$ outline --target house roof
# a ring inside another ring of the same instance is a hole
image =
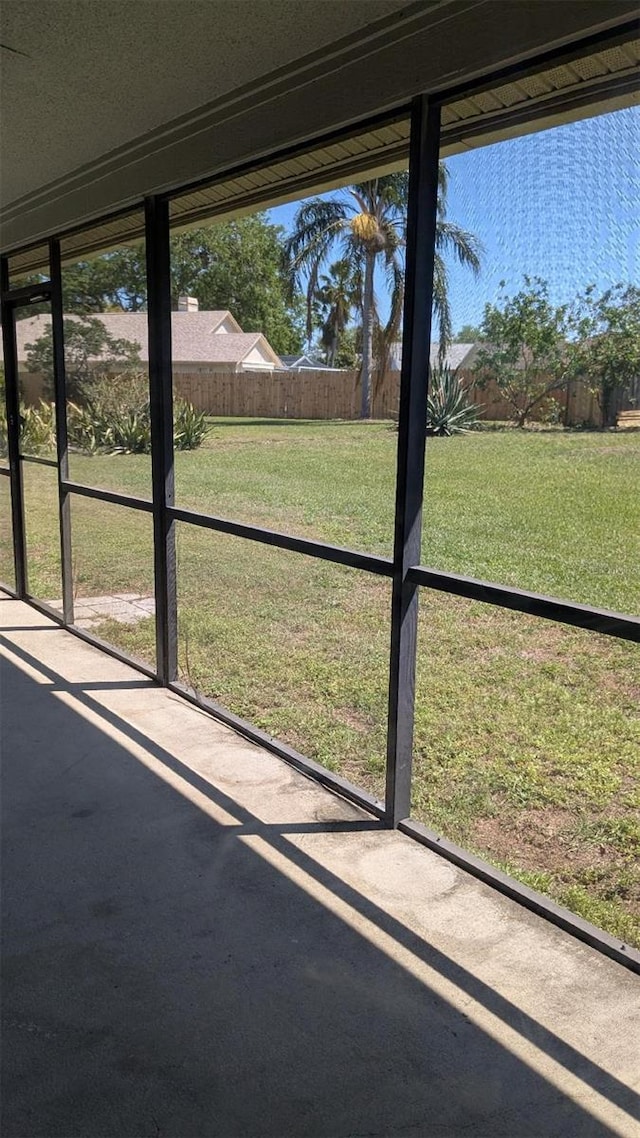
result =
[[[281,355],[282,364],[289,370],[295,369],[304,370],[341,370],[330,367],[327,363],[316,360],[310,355],[305,353],[297,355]]]
[[[453,370],[459,367],[470,367],[474,363],[478,348],[475,343],[452,343],[445,354],[444,365]],[[389,358],[389,366],[391,370],[400,370],[402,358],[402,341],[397,341],[392,346]],[[432,342],[430,352],[430,363],[431,367],[437,366],[439,359],[439,342]]]
[[[171,313],[172,333],[172,356],[175,363],[188,363],[239,364],[257,345],[276,367],[282,367],[281,360],[261,332],[244,333],[235,319],[228,310],[215,311],[175,312]],[[95,314],[111,337],[138,344],[141,363],[148,363],[148,346],[147,313],[103,313]],[[16,322],[18,361],[25,360],[27,352],[26,345],[32,343],[42,335],[50,322],[49,315],[38,315]],[[238,331],[222,332],[218,330],[224,321]],[[64,319],[82,319],[77,316],[71,315]]]
[[[262,333],[245,333],[241,332],[212,336],[208,341],[198,343],[193,337],[187,349],[193,352],[199,350],[201,354],[177,356],[175,347],[173,351],[173,357],[177,362],[179,358],[189,362],[218,363],[241,363],[255,346],[259,346],[277,367],[281,366],[280,358],[275,353]]]

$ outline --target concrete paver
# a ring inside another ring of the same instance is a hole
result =
[[[74,600],[74,623],[78,628],[91,629],[108,619],[114,619],[121,623],[132,625],[155,614],[155,601],[153,597],[130,593],[117,593],[77,599]],[[47,602],[50,607],[60,612],[64,611],[62,600],[56,599]]]

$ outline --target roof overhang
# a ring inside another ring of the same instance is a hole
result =
[[[205,179],[171,202],[172,224],[185,228],[214,217],[236,217],[254,210],[332,188],[358,175],[401,168],[408,161],[408,103],[399,111],[385,111],[367,128],[341,125],[340,116],[361,106],[363,89],[388,105],[390,93],[400,90],[407,98],[425,88],[452,89],[442,115],[443,155],[637,103],[640,48],[634,25],[628,19],[635,6],[627,3],[587,4],[571,0],[559,5],[540,0],[535,6],[489,0],[444,0],[438,3],[412,5],[353,36],[299,62],[294,75],[288,74],[285,99],[282,73],[263,81],[260,90],[238,92],[129,145],[125,149],[9,205],[3,214],[6,249],[46,232],[63,232],[79,210],[83,220],[96,202],[119,205],[150,192],[165,192],[188,183],[190,171],[201,169]],[[142,213],[114,217],[65,240],[65,257],[79,256],[142,236]],[[303,117],[309,135],[318,123],[317,105],[322,106],[325,121],[335,119],[335,132],[291,145],[274,160],[278,141],[290,139],[294,128],[291,105],[297,102],[301,111],[311,93],[316,111]],[[597,24],[597,46],[589,39],[566,46],[565,55],[530,72],[531,59],[552,40],[555,46],[586,30],[591,37]],[[520,61],[518,71],[489,89],[482,87],[482,72],[513,65],[514,57]],[[234,153],[247,159],[216,174],[213,168]],[[272,117],[267,130],[264,116],[281,113],[288,106],[289,128]],[[346,74],[360,80],[345,100],[343,83]],[[466,81],[479,84],[474,93],[455,94]],[[244,136],[248,121],[254,122],[251,143]],[[321,98],[331,78],[329,105]],[[198,157],[205,145],[208,166]],[[25,271],[33,266],[33,257],[24,261]],[[451,48],[457,34],[457,61]],[[370,72],[377,66],[373,92]]]

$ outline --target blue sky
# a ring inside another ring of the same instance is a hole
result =
[[[546,277],[556,304],[569,299],[590,282],[603,289],[621,280],[640,283],[640,108],[632,108],[456,155],[447,160],[450,176],[448,218],[473,231],[484,244],[483,269],[477,282],[466,269],[450,265],[450,297],[454,329],[480,321],[485,303],[498,297],[500,280],[505,280],[508,293],[517,291],[524,273]],[[271,219],[290,229],[297,205],[293,203],[269,211]]]

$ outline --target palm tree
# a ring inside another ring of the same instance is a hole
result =
[[[371,411],[371,379],[375,330],[384,355],[399,332],[404,295],[404,248],[406,244],[406,214],[408,194],[408,172],[402,172],[383,176],[350,186],[331,199],[315,198],[301,205],[294,218],[294,229],[284,246],[284,260],[292,288],[305,286],[307,299],[307,335],[312,335],[313,303],[318,291],[320,271],[335,250],[353,275],[359,274],[362,281],[360,307],[362,324],[362,418],[369,418]],[[451,317],[447,293],[447,273],[443,255],[449,252],[477,274],[480,267],[480,245],[476,237],[445,219],[448,173],[442,161],[439,168],[439,192],[434,279],[434,309],[440,325],[440,352],[442,357],[452,336]],[[383,329],[379,319],[374,287],[376,265],[382,268],[390,300],[390,313]]]
[[[314,300],[322,320],[321,338],[328,365],[334,368],[341,338],[347,328],[353,309],[359,306],[361,295],[361,283],[359,274],[354,275],[352,266],[346,259],[334,263],[330,266],[329,274],[320,277]]]

